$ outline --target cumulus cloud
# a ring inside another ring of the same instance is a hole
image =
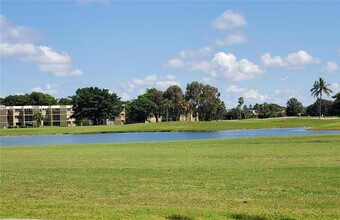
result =
[[[15,25],[11,23],[7,20],[5,16],[1,15],[0,14],[0,19],[1,35],[0,40],[1,38],[1,43],[6,42],[11,43],[18,42],[22,43],[33,42],[41,38],[41,34],[38,30],[33,28],[20,25]]]
[[[224,39],[220,39],[216,40],[216,44],[220,46],[225,46],[244,43],[247,42],[247,39],[245,35],[241,33],[235,33],[230,35]]]
[[[225,80],[240,81],[254,79],[260,76],[264,71],[257,65],[246,59],[237,60],[236,56],[230,53],[218,52],[214,56],[210,61],[202,60],[198,61],[194,60],[190,60],[172,59],[168,61],[168,67],[175,68],[179,68],[186,69],[192,71],[200,71],[209,75],[204,81],[209,81],[209,77],[211,79]],[[174,65],[169,65],[171,63]]]
[[[275,67],[296,68],[300,68],[310,64],[316,64],[320,63],[320,59],[314,57],[307,52],[303,50],[300,50],[300,51],[288,54],[286,57],[277,56],[273,56],[269,53],[267,53],[261,56],[262,64],[266,67]]]
[[[56,76],[78,76],[84,73],[79,69],[74,67],[73,61],[71,57],[65,52],[59,52],[47,46],[36,45],[32,43],[30,38],[31,34],[37,31],[28,27],[14,25],[8,22],[6,18],[1,15],[1,31],[5,33],[1,38],[0,51],[1,49],[1,57],[10,57],[10,56],[19,58],[23,62],[32,63],[36,65],[39,71],[51,73]]]
[[[322,67],[321,70],[323,72],[332,73],[338,71],[340,69],[338,65],[335,63],[331,61],[327,62],[327,65]]]
[[[236,56],[230,53],[219,52],[215,54],[215,55],[211,62],[212,68],[210,72],[208,73],[212,78],[236,81],[241,81],[245,80],[254,79],[264,72],[259,66],[253,63],[246,59],[237,60]]]
[[[56,84],[48,84],[44,87],[46,88],[36,87],[30,90],[33,92],[39,92],[46,93],[52,95],[54,95],[60,93],[60,87]]]
[[[188,50],[190,49],[180,51],[178,54],[179,57],[183,59],[192,58],[202,57],[210,55],[210,54],[212,51],[211,47],[204,47],[195,51],[196,50]]]
[[[229,30],[237,28],[246,26],[247,24],[246,18],[241,15],[241,14],[231,11],[232,10],[227,10],[218,17],[211,22],[211,24],[214,28],[222,30]]]
[[[152,88],[153,87],[158,89],[163,90],[167,89],[169,86],[174,85],[180,85],[180,82],[178,81],[176,76],[172,75],[168,75],[164,77],[160,77],[156,75],[149,75],[143,78],[134,78],[131,80],[127,80],[121,81],[119,86],[122,91],[127,94],[139,91],[143,92],[146,87],[148,88]]]
[[[233,93],[243,97],[246,99],[252,99],[258,101],[264,101],[268,99],[269,98],[267,95],[263,95],[258,92],[259,91],[255,89],[243,88],[240,87],[235,85],[230,85],[226,90],[227,93]]]
[[[177,58],[169,60],[165,66],[167,67],[174,68],[184,68],[186,66],[185,62],[180,59],[175,59]]]

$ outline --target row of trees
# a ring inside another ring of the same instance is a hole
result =
[[[33,92],[29,94],[17,95],[10,95],[4,98],[0,98],[0,103],[1,105],[10,106],[15,106],[34,105],[58,105],[56,104],[63,105],[70,105],[72,104],[72,100],[68,98],[55,99],[53,96],[39,92]]]
[[[235,108],[228,111],[226,115],[226,119],[236,119],[259,118],[270,118],[274,117],[295,116],[320,116],[320,103],[322,103],[321,112],[321,116],[340,116],[340,93],[338,93],[334,96],[331,97],[335,99],[334,101],[322,99],[322,100],[318,98],[314,103],[308,106],[303,106],[301,102],[295,98],[288,99],[286,106],[281,106],[277,104],[271,103],[256,103],[254,106],[250,105],[239,105]]]
[[[198,118],[198,120],[206,121],[224,119],[226,112],[226,108],[224,103],[220,98],[220,94],[217,88],[209,85],[205,85],[197,82],[193,82],[187,85],[185,94],[179,86],[175,85],[171,86],[165,91],[161,91],[154,88],[145,90],[147,91],[133,100],[125,103],[127,122],[131,123],[136,122],[143,122],[154,115],[156,122],[158,122],[162,117],[162,120],[167,121],[171,120],[176,121],[180,120],[181,114],[187,120],[190,118]]]
[[[326,100],[321,99],[323,94],[329,96],[332,92],[328,87],[329,85],[321,78],[315,82],[311,91],[312,95],[318,98],[316,102],[309,106],[305,107],[295,98],[288,99],[286,107],[271,103],[266,103],[251,105],[244,105],[244,100],[241,96],[238,100],[238,106],[232,109],[227,112],[224,102],[220,98],[220,94],[217,88],[210,85],[206,85],[196,82],[188,83],[184,94],[180,87],[176,85],[170,86],[165,91],[161,91],[154,88],[147,89],[145,93],[130,101],[122,102],[116,93],[112,93],[105,89],[100,89],[96,87],[90,87],[78,89],[75,95],[66,98],[56,99],[50,95],[38,92],[22,95],[12,95],[0,100],[0,104],[8,106],[19,105],[53,105],[57,104],[64,105],[73,105],[74,115],[72,116],[79,121],[90,120],[95,124],[101,124],[107,119],[113,119],[120,114],[124,106],[126,114],[126,119],[128,123],[143,122],[147,120],[151,117],[155,117],[156,123],[161,119],[164,121],[179,121],[181,116],[186,120],[194,118],[203,121],[226,119],[240,119],[254,117],[263,118],[289,116],[307,115],[314,116],[340,116],[340,92],[333,96],[334,101]]]
[[[242,97],[239,98],[237,107],[228,112],[227,119],[239,119],[252,117],[267,118],[272,117],[293,116],[299,116],[303,115],[310,116],[319,116],[320,119],[322,115],[323,116],[340,116],[340,93],[338,93],[332,97],[334,101],[322,99],[323,94],[330,96],[333,90],[329,89],[330,84],[327,84],[324,79],[320,77],[317,81],[315,81],[311,90],[310,91],[312,96],[316,97],[317,99],[314,103],[306,107],[303,106],[296,98],[292,98],[287,101],[287,106],[283,107],[276,104],[270,103],[256,104],[253,106],[249,105],[249,106],[244,105],[242,110],[241,108],[244,102]]]

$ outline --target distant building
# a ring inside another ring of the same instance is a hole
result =
[[[73,113],[72,105],[52,105],[50,106],[0,106],[0,129],[10,128],[15,127],[37,127],[37,122],[33,118],[33,114],[40,112],[44,117],[41,126],[63,126],[61,127],[76,126],[77,124],[75,118],[71,118],[74,112]],[[105,120],[103,124],[106,125],[120,125],[125,123],[125,110],[120,115],[113,120]],[[92,125],[91,119],[89,121],[88,125]]]
[[[34,114],[40,112],[44,117],[41,125],[50,126],[64,126],[62,127],[71,126],[75,126],[75,119],[71,118],[72,113],[73,115],[72,105],[53,105],[51,106],[0,106],[0,123],[1,129],[13,127],[32,127],[37,126],[36,121],[32,119]]]

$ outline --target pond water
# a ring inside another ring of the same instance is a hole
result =
[[[304,128],[281,128],[279,129],[260,129],[238,130],[229,130],[209,132],[144,132],[122,133],[89,134],[54,135],[28,136],[14,136],[0,137],[0,146],[19,146],[42,145],[72,144],[102,143],[119,142],[140,142],[159,141],[182,140],[220,139],[225,138],[239,138],[269,136],[283,136],[302,135],[325,134],[340,134],[340,131],[320,131],[308,130]]]

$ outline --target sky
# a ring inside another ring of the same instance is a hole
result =
[[[78,88],[91,87],[105,88],[116,93],[124,100],[130,100],[145,92],[146,88],[156,88],[163,91],[171,85],[179,85],[184,92],[187,84],[195,81],[217,87],[228,109],[236,106],[239,97],[243,97],[246,105],[265,102],[285,105],[290,98],[295,97],[305,106],[313,103],[316,99],[309,93],[314,83],[320,76],[328,83],[334,94],[340,91],[340,1],[110,1],[106,0],[30,1],[9,1],[0,0],[1,42],[1,78],[0,97],[37,91],[47,93],[57,98],[72,96]]]

